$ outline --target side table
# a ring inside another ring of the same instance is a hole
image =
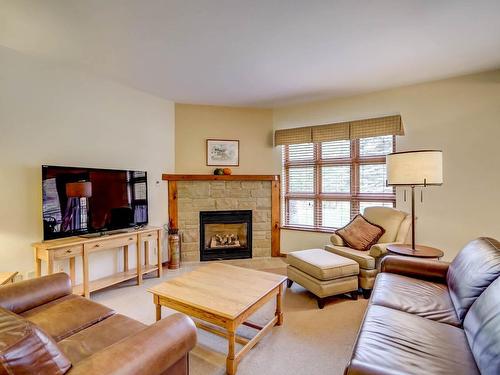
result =
[[[14,279],[18,272],[0,272],[0,285],[2,285],[6,284],[10,282],[14,282]]]
[[[442,250],[432,247],[420,245],[416,245],[414,250],[410,244],[392,244],[387,246],[387,250],[392,253],[398,254],[399,255],[416,257],[425,258],[435,258],[440,259],[444,254]]]

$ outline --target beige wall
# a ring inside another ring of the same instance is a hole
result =
[[[397,139],[397,150],[428,149],[442,149],[444,154],[444,184],[440,187],[427,188],[424,192],[424,203],[417,202],[417,242],[442,248],[445,252],[445,259],[451,259],[466,242],[477,236],[492,236],[500,239],[500,226],[498,220],[500,209],[500,101],[500,70],[490,72],[406,87],[364,95],[330,100],[274,109],[274,125],[276,129],[357,119],[400,113],[405,125],[406,135]],[[322,246],[328,239],[327,235],[302,232],[282,231],[282,250],[287,251],[305,247]],[[402,191],[398,189],[398,208],[410,210],[409,202],[402,202]]]
[[[0,271],[16,270],[26,275],[34,269],[31,242],[42,240],[41,197],[41,165],[46,164],[147,170],[149,179],[150,223],[156,225],[165,224],[167,210],[166,187],[163,182],[156,184],[163,172],[174,171],[174,103],[166,101],[94,76],[44,62],[1,47],[0,52],[0,181]],[[119,261],[112,252],[97,255],[90,261],[97,265],[90,277],[99,277],[113,272]]]
[[[176,173],[206,173],[211,174],[216,167],[206,166],[206,139],[212,138],[219,139],[240,139],[240,167],[231,167],[234,174],[274,174],[273,159],[274,150],[272,145],[273,125],[272,110],[268,109],[224,107],[197,105],[175,104],[175,121],[176,125],[175,138],[176,148],[175,167]]]

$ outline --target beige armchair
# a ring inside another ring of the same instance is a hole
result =
[[[363,251],[357,250],[347,247],[341,237],[335,234],[331,235],[331,244],[326,245],[325,249],[333,253],[355,260],[359,265],[360,270],[359,277],[359,285],[363,290],[365,298],[369,297],[376,276],[380,269],[380,262],[387,253],[387,245],[397,243],[404,243],[411,227],[411,215],[402,211],[387,207],[367,207],[364,211],[363,215],[367,220],[384,228],[385,232],[377,244],[373,245],[368,251]]]

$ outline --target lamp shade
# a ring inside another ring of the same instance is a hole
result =
[[[85,197],[88,198],[92,196],[92,186],[91,182],[79,181],[81,182],[77,182],[67,183],[66,186],[66,193],[67,197],[72,198],[81,198]]]
[[[442,162],[442,151],[438,150],[418,150],[416,151],[411,151],[391,153],[386,156],[387,176],[387,185],[440,185],[443,183]]]

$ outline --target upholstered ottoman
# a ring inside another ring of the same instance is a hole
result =
[[[289,289],[295,281],[311,292],[317,297],[318,307],[323,308],[327,297],[346,293],[350,293],[352,299],[357,299],[358,291],[358,283],[359,265],[355,261],[327,251],[322,249],[309,249],[291,252],[287,254],[287,274],[288,278],[287,285]]]

